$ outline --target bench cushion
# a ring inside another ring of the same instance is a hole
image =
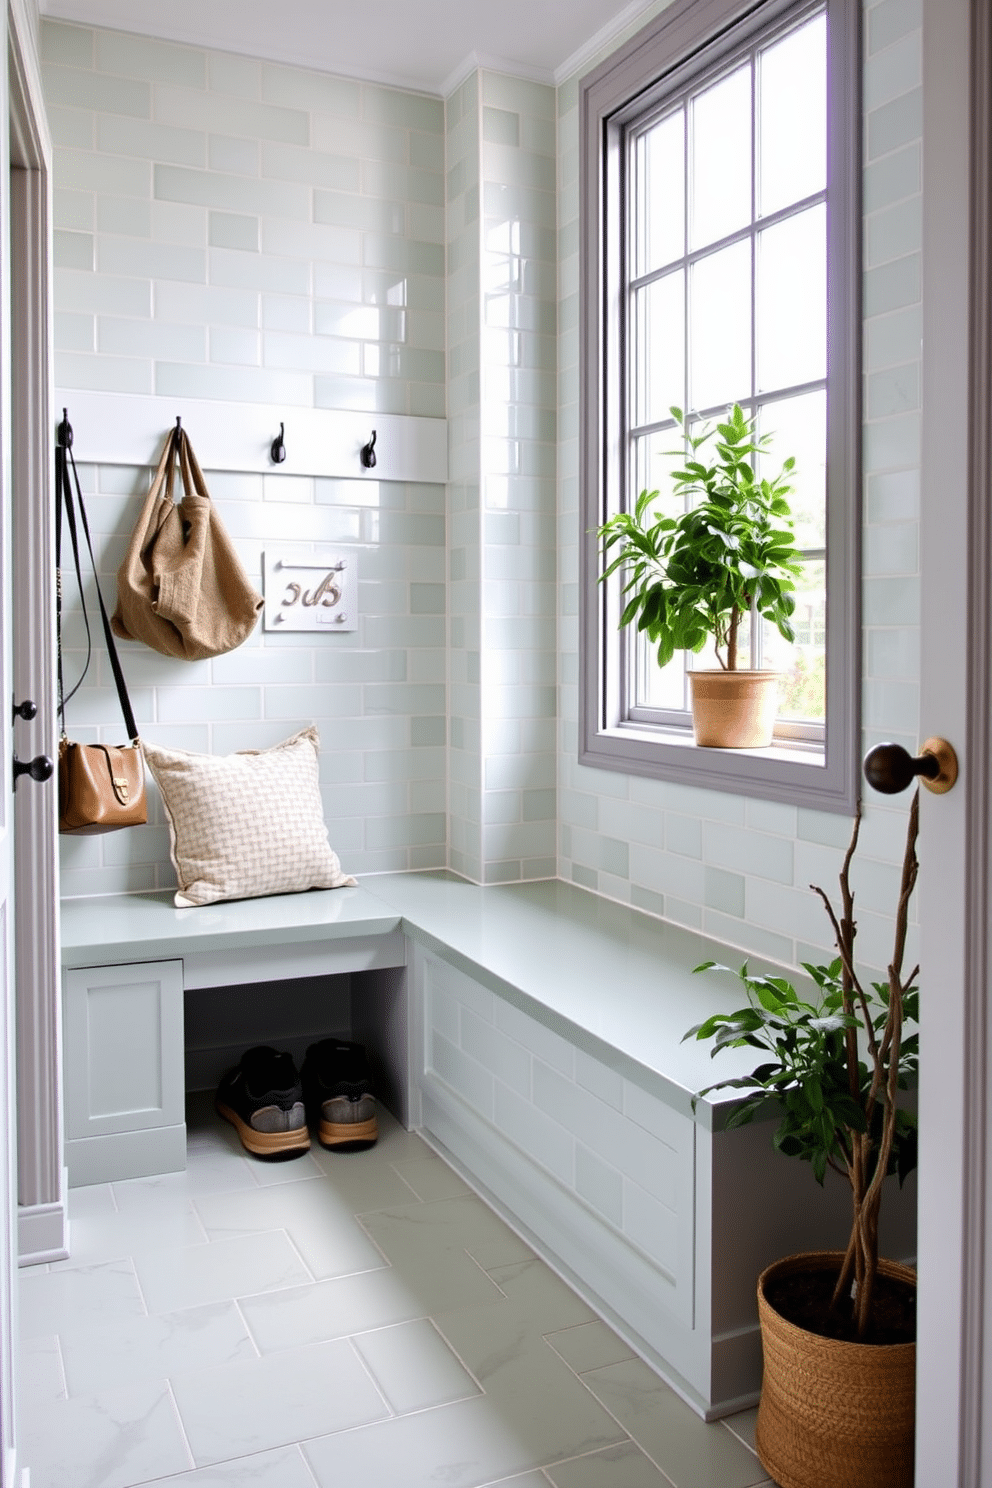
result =
[[[354,879],[342,872],[338,857],[329,844],[318,781],[319,734],[313,726],[267,750],[245,751],[223,756],[198,754],[144,743],[145,757],[162,794],[169,824],[171,853],[178,881],[175,903],[179,907],[356,884]]]

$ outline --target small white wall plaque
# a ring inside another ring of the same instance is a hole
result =
[[[263,555],[264,627],[266,631],[344,632],[357,630],[357,555],[355,551],[340,550],[330,553],[325,549],[316,550],[298,547],[266,550]]]

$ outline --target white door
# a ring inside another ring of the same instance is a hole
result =
[[[13,852],[12,727],[10,704],[12,693],[10,464],[9,457],[10,418],[9,357],[0,371],[0,615],[0,887],[0,1486],[12,1488],[15,1480],[14,1317],[14,1282],[16,1266],[15,1195],[15,1031],[12,956],[14,929],[12,891]],[[8,150],[6,137],[2,154],[4,165],[0,194],[0,219],[3,229],[3,344],[9,323],[9,179],[6,165]],[[0,116],[6,124],[6,102]]]
[[[992,70],[992,16],[986,0],[924,0],[924,274],[922,524],[922,734],[947,736],[958,750],[962,776],[950,795],[926,799],[921,828],[921,1031],[917,1485],[921,1488],[975,1488],[992,1483],[989,1408],[982,1385],[992,1385],[987,1203],[989,1198],[989,924],[992,911],[990,761],[992,738],[992,303],[990,74]]]
[[[49,408],[50,364],[50,150],[35,49],[35,17],[25,0],[7,0],[0,28],[7,68],[1,69],[0,218],[3,295],[0,299],[0,805],[0,1488],[16,1488],[27,1480],[17,1454],[15,1371],[18,1178],[28,1191],[26,1205],[46,1217],[40,1245],[57,1252],[64,1229],[60,1135],[57,907],[54,785],[22,776],[14,794],[12,756],[15,751],[25,760],[54,753],[55,729],[52,666],[52,430]],[[11,703],[35,702],[37,715],[12,721]],[[18,1105],[26,1148],[19,1162],[16,1147]],[[21,1090],[15,1096],[15,1058]]]

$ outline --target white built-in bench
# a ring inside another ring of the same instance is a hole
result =
[[[730,1093],[692,1103],[692,1093],[719,1075],[742,1073],[755,1062],[747,1051],[730,1051],[711,1064],[707,1047],[681,1041],[686,1029],[714,1010],[740,1005],[740,986],[691,969],[707,958],[738,964],[742,956],[691,932],[560,882],[481,887],[435,873],[373,876],[357,888],[176,910],[167,895],[136,895],[64,901],[62,911],[67,1162],[73,1184],[173,1170],[185,1165],[183,996],[191,991],[316,976],[349,977],[350,1030],[372,1053],[380,1095],[405,1126],[419,1130],[703,1415],[723,1415],[757,1399],[761,1366],[753,1281],[766,1262],[790,1251],[842,1244],[849,1221],[849,1199],[840,1182],[818,1190],[807,1168],[773,1153],[768,1123],[726,1132]],[[915,1189],[888,1196],[886,1252],[911,1255]]]

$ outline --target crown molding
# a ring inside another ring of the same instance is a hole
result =
[[[490,54],[473,51],[466,55],[440,86],[441,95],[447,100],[474,71],[488,71],[552,87],[556,86],[556,75],[551,69],[534,66]]]
[[[584,43],[553,72],[553,83],[559,86],[577,73],[586,69],[601,52],[609,50],[611,43],[618,41],[625,31],[642,19],[647,20],[650,15],[664,9],[671,0],[666,0],[660,5],[657,0],[631,0],[630,4]]]

